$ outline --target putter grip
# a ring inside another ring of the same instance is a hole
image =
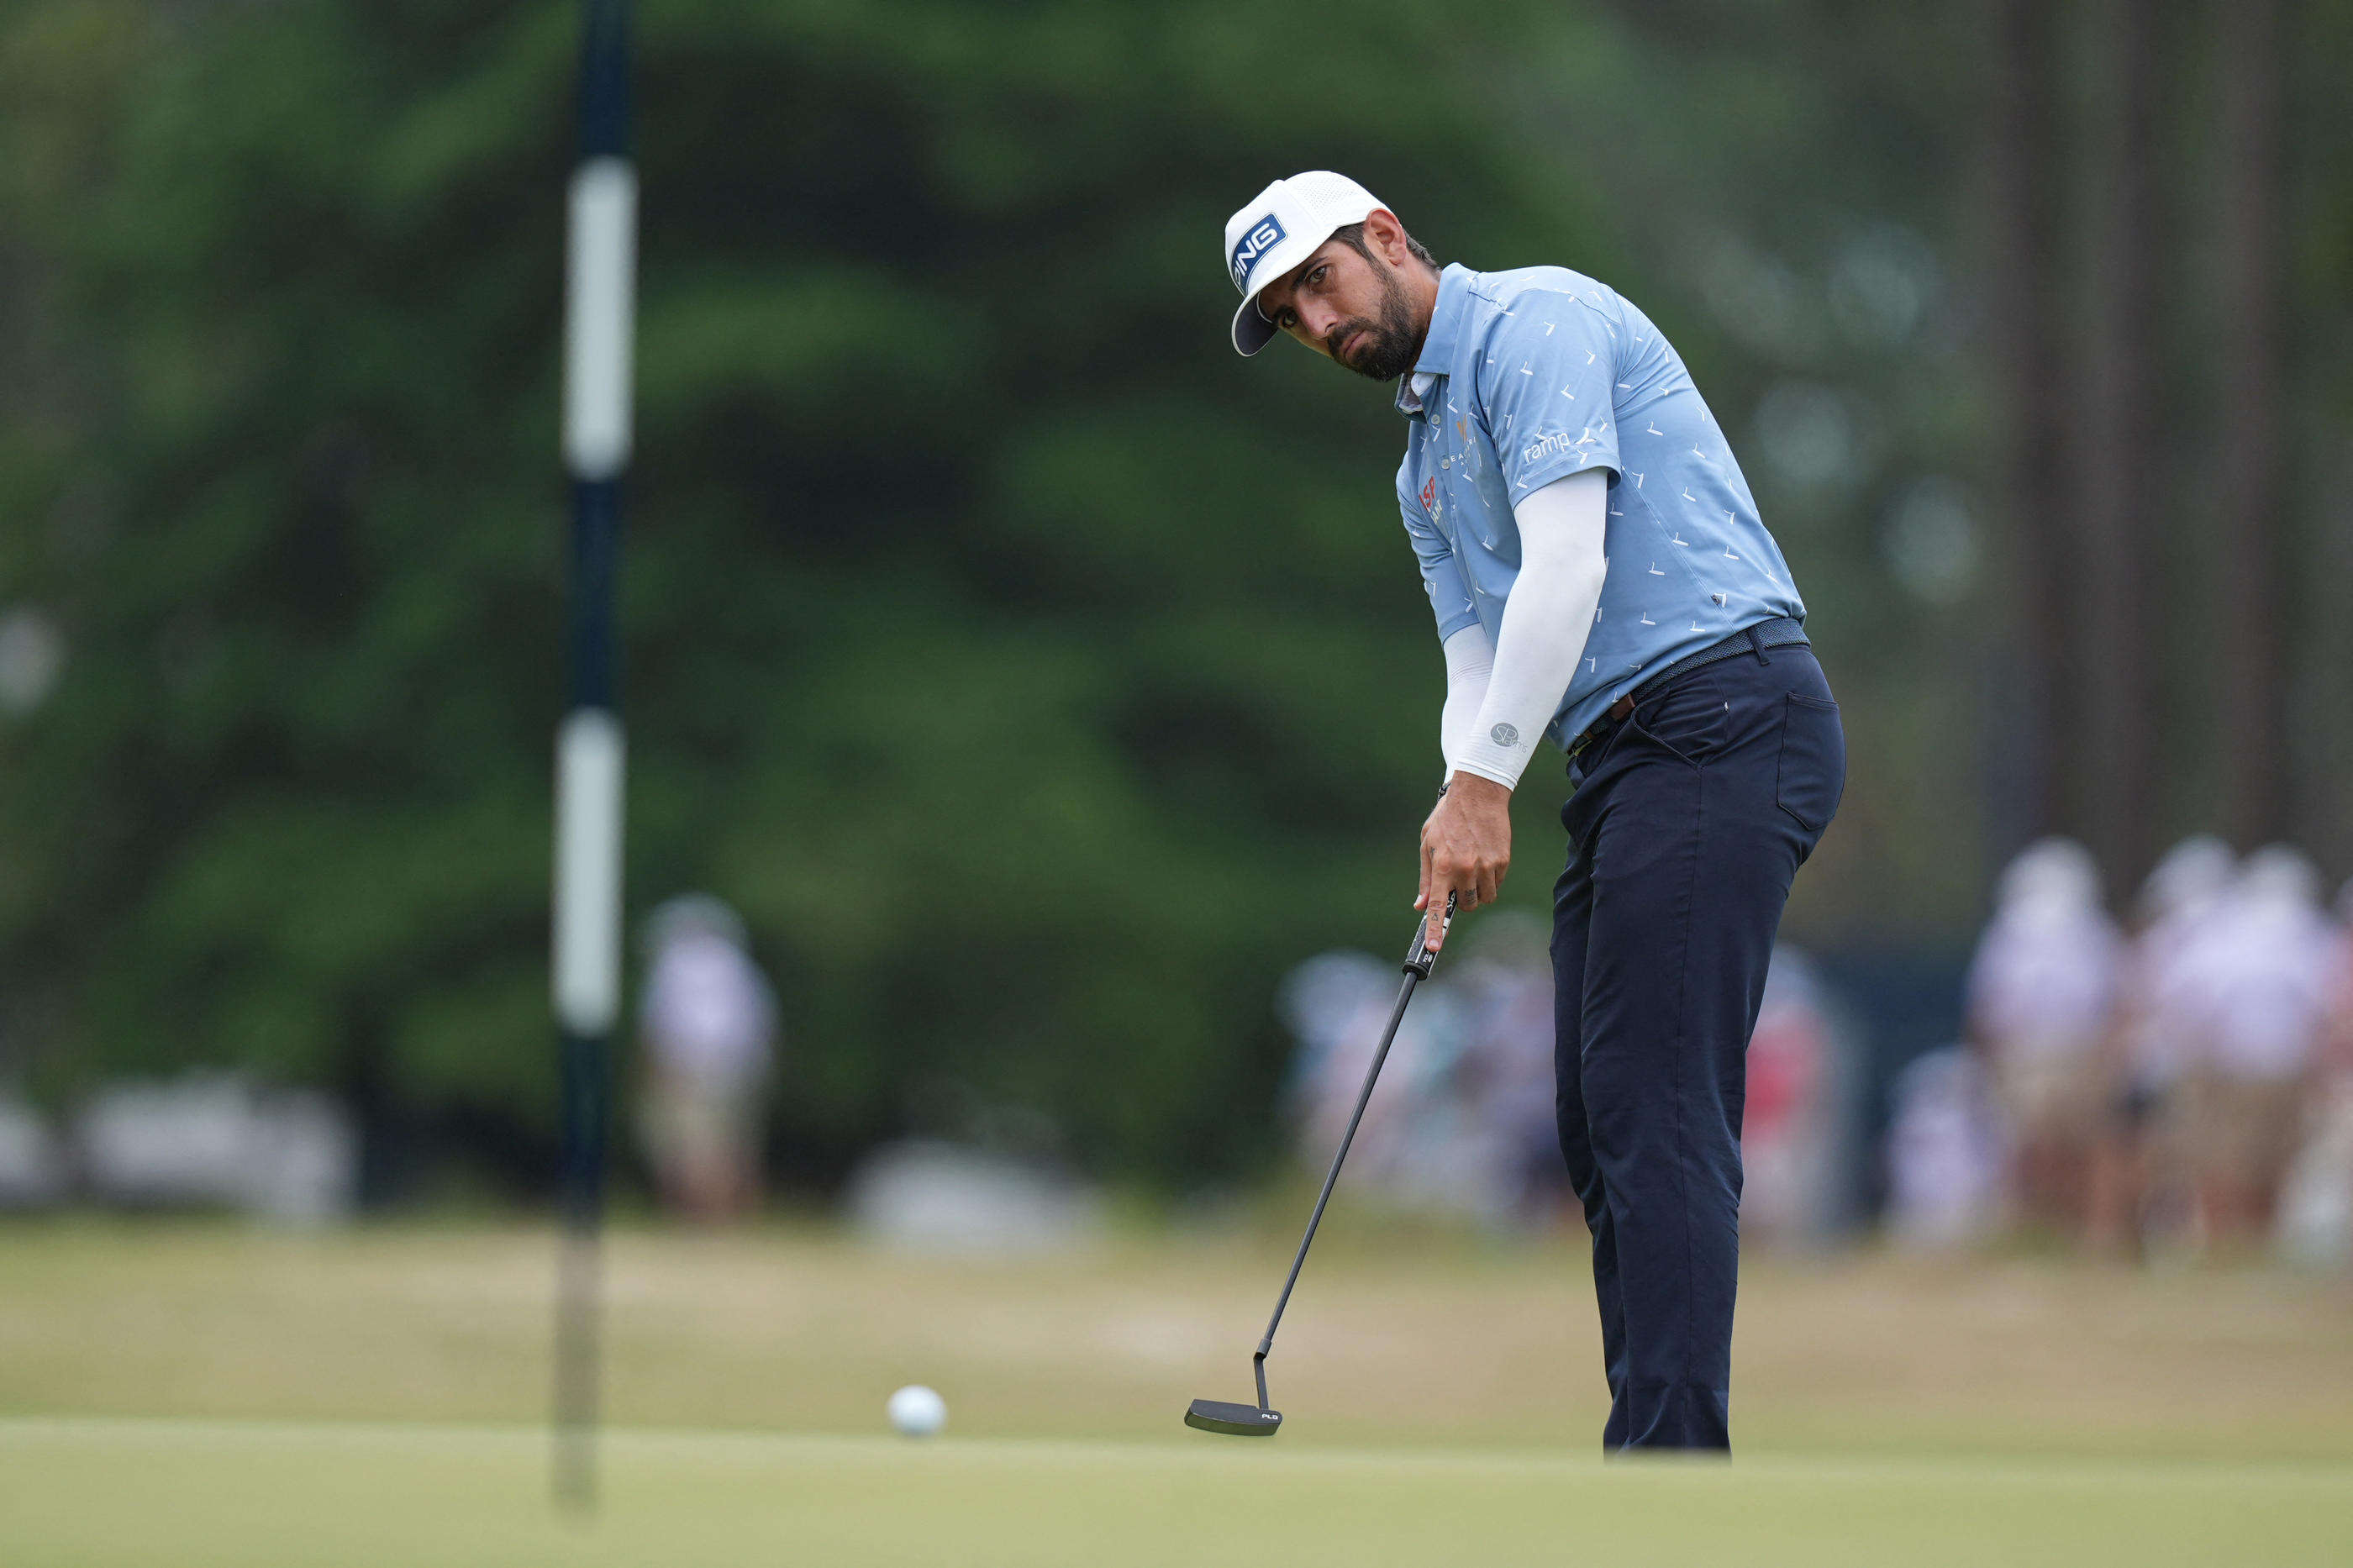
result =
[[[1429,917],[1426,913],[1417,928],[1402,967],[1404,972],[1425,980],[1430,975],[1436,954],[1427,947],[1425,940]],[[1441,935],[1449,929],[1456,909],[1457,894],[1450,892],[1441,919],[1440,930]]]

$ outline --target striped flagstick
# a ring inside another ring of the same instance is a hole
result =
[[[628,153],[628,0],[586,0],[579,101],[580,159],[570,187],[563,444],[573,495],[568,616],[569,706],[557,735],[552,991],[561,1045],[564,1228],[559,1268],[554,1398],[554,1491],[560,1503],[585,1509],[595,1500],[601,1228],[610,1046],[619,999],[625,742],[617,701],[614,588],[619,545],[621,483],[630,451],[637,177]]]

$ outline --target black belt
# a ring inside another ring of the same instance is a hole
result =
[[[1800,621],[1788,617],[1774,617],[1736,632],[1720,642],[1682,658],[1614,701],[1603,714],[1568,745],[1567,755],[1572,761],[1587,746],[1609,732],[1630,715],[1639,703],[1658,693],[1668,682],[1694,669],[1743,654],[1778,647],[1809,645]]]

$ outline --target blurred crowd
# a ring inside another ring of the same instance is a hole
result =
[[[0,1090],[0,1211],[37,1210],[82,1203],[127,1209],[222,1209],[298,1226],[340,1222],[353,1214],[359,1198],[359,1132],[344,1108],[324,1093],[262,1086],[237,1073],[193,1071],[168,1080],[128,1080],[100,1085],[61,1117],[52,1118],[29,1102]]]
[[[1478,929],[1462,955],[1418,989],[1358,1132],[1345,1179],[1402,1206],[1467,1215],[1500,1223],[1544,1215],[1557,1205],[1565,1183],[1552,1134],[1552,1015],[1548,961],[1540,927],[1504,915]],[[1302,1164],[1320,1169],[1336,1146],[1400,985],[1400,966],[1360,952],[1340,951],[1312,957],[1289,974],[1278,996],[1279,1012],[1297,1044],[1286,1097]]]
[[[1546,928],[1533,917],[1511,910],[1485,917],[1459,935],[1434,979],[1418,988],[1352,1149],[1343,1181],[1401,1208],[1442,1213],[1502,1229],[1557,1222],[1577,1213],[1559,1151],[1555,1116],[1553,989]],[[1840,1205],[1838,1159],[1843,1049],[1810,960],[1786,943],[1775,952],[1751,1055],[1743,1145],[1746,1171],[1743,1229],[1768,1240],[1818,1238],[1833,1226]],[[1402,979],[1398,964],[1353,951],[1313,957],[1292,973],[1279,994],[1279,1010],[1298,1045],[1286,1093],[1302,1165],[1320,1173],[1338,1144]]]
[[[2006,868],[1966,975],[1962,1039],[1908,1059],[1888,1085],[1883,1155],[1888,1232],[1905,1246],[1955,1247],[2017,1235],[2121,1257],[2247,1256],[2264,1249],[2316,1268],[2353,1268],[2353,883],[2328,907],[2314,864],[2284,845],[2240,858],[2217,838],[2196,837],[2165,856],[2122,919],[2107,909],[2092,856],[2064,838],[2035,843]],[[1555,1131],[1553,990],[1546,925],[1505,910],[1461,930],[1434,978],[1419,988],[1357,1136],[1345,1180],[1388,1204],[1505,1229],[1577,1221]],[[348,1115],[323,1095],[263,1089],[233,1076],[196,1073],[175,1081],[107,1085],[57,1125],[26,1103],[0,1094],[0,1209],[88,1201],[132,1206],[227,1206],[305,1222],[345,1216],[358,1201],[359,1139]],[[711,1223],[757,1212],[777,1037],[777,1000],[733,910],[705,894],[663,903],[645,925],[635,1129],[657,1199],[671,1213]],[[1848,1228],[1866,1191],[1877,1072],[1811,959],[1787,943],[1776,948],[1747,1059],[1743,1234],[1767,1244],[1820,1242]],[[862,1229],[902,1242],[987,1237],[1006,1247],[1058,1245],[1098,1222],[1078,1189],[1032,1163],[920,1141],[880,1150],[852,1182],[849,1207]],[[1339,951],[1302,963],[1280,987],[1279,1012],[1297,1042],[1285,1098],[1302,1166],[1320,1175],[1341,1135],[1402,979],[1395,962]]]
[[[2125,922],[2106,910],[2093,858],[2079,845],[2055,837],[2032,845],[2006,868],[1968,977],[1965,1043],[1915,1063],[1899,1086],[1890,1161],[1894,1222],[1901,1235],[1935,1243],[2013,1226],[2115,1254],[2242,1251],[2273,1244],[2302,1261],[2341,1265],[2353,1247],[2353,884],[2327,910],[2316,868],[2296,849],[2273,845],[2239,860],[2223,842],[2201,835],[2178,844],[2151,873]]]
[[[348,1219],[361,1203],[361,1134],[350,1110],[328,1093],[268,1086],[230,1071],[195,1070],[169,1079],[102,1083],[58,1118],[0,1087],[0,1213],[82,1203],[153,1210],[235,1210],[300,1224]],[[776,996],[752,954],[744,922],[723,900],[692,893],[660,904],[646,920],[638,1024],[639,1073],[632,1092],[638,1144],[656,1199],[665,1210],[702,1223],[733,1220],[755,1213],[762,1202],[767,1099],[777,1035]]]
[[[2353,1268],[2353,883],[2327,908],[2316,868],[2295,848],[2274,845],[2241,858],[2219,839],[2197,836],[2171,849],[2121,920],[2107,910],[2091,855],[2063,838],[2035,843],[2005,868],[1965,981],[1963,1039],[1909,1059],[1889,1084],[1883,1152],[1887,1229],[1903,1245],[1956,1247],[2011,1235],[2126,1257],[2242,1256],[2268,1248],[2304,1265]],[[1408,1013],[1343,1179],[1403,1207],[1446,1212],[1503,1227],[1573,1216],[1554,1126],[1552,986],[1545,927],[1507,912],[1472,925]],[[1855,1152],[1872,1115],[1861,1088],[1871,1075],[1854,1032],[1804,952],[1777,948],[1748,1061],[1743,1233],[1767,1242],[1819,1240],[1845,1228],[1871,1182]],[[1335,1148],[1399,984],[1396,964],[1346,951],[1306,961],[1284,983],[1279,1009],[1298,1044],[1287,1093],[1301,1164],[1320,1173]]]

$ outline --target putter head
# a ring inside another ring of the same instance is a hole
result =
[[[1280,1412],[1249,1405],[1195,1399],[1183,1418],[1187,1426],[1212,1433],[1250,1436],[1271,1436],[1278,1430],[1282,1418]]]

